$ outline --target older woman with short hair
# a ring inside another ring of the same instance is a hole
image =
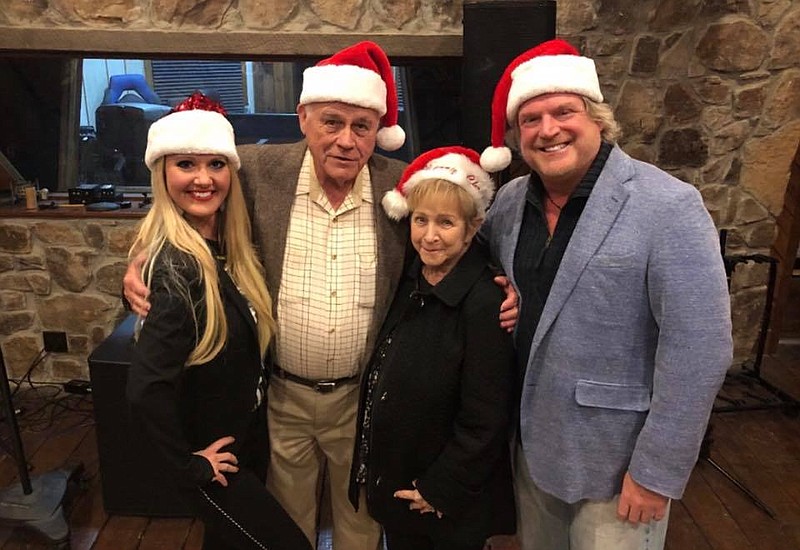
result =
[[[356,507],[359,488],[365,486],[369,513],[383,525],[388,550],[480,550],[490,535],[515,533],[515,517],[508,451],[509,419],[513,400],[514,366],[511,336],[500,327],[496,317],[504,294],[494,282],[486,250],[473,240],[495,188],[490,176],[478,165],[478,154],[461,146],[431,150],[410,164],[397,187],[382,200],[389,215],[397,220],[410,214],[411,242],[417,253],[400,284],[363,380],[351,482],[351,500]]]

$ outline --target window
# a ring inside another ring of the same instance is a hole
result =
[[[302,71],[316,61],[272,62],[244,60],[81,59],[61,57],[0,55],[0,81],[11,85],[0,87],[0,113],[7,129],[0,137],[0,151],[25,179],[52,190],[64,192],[80,184],[114,184],[118,191],[147,191],[150,175],[143,161],[148,127],[196,89],[217,98],[225,107],[239,143],[267,143],[292,142],[302,138],[295,112],[302,84]],[[460,59],[427,59],[394,68],[400,102],[400,123],[407,133],[406,146],[390,155],[407,161],[424,149],[460,142]]]
[[[293,110],[300,92],[294,75],[297,70],[293,63],[257,63],[242,61],[213,60],[126,60],[85,59],[83,63],[78,181],[82,183],[110,183],[116,186],[147,187],[150,180],[149,172],[144,162],[147,134],[150,125],[195,91],[199,91],[221,103],[226,110],[240,143],[256,142],[295,141],[301,138]]]

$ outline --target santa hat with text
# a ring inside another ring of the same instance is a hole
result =
[[[409,210],[406,198],[411,189],[423,181],[440,179],[448,181],[465,189],[475,203],[480,216],[484,214],[494,193],[495,185],[489,174],[482,169],[479,162],[480,156],[476,151],[464,147],[452,146],[434,149],[422,154],[409,164],[395,188],[384,195],[382,205],[390,218],[398,220],[408,215]]]
[[[594,60],[581,56],[577,49],[562,39],[554,39],[542,43],[518,56],[508,65],[495,88],[491,112],[491,146],[486,148],[481,156],[481,166],[489,172],[501,171],[511,163],[511,152],[505,145],[505,137],[507,125],[513,125],[520,106],[530,99],[547,93],[572,93],[581,95],[597,102],[603,102]]]
[[[385,53],[377,44],[369,41],[363,41],[340,51],[304,71],[303,76],[303,85],[299,103],[306,104],[321,102],[341,102],[375,110],[381,117],[381,126],[377,135],[377,143],[383,150],[392,151],[401,148],[405,140],[405,133],[398,123],[398,101],[392,69]]]

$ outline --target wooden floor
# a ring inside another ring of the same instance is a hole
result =
[[[683,500],[673,503],[666,547],[672,550],[800,550],[800,420],[796,415],[773,409],[741,412],[717,412],[712,417],[712,441],[707,458],[699,460]],[[26,453],[33,475],[80,463],[83,467],[81,484],[72,484],[65,500],[66,515],[71,528],[70,547],[74,550],[156,550],[195,550],[201,547],[202,525],[190,519],[163,519],[109,515],[103,509],[96,443],[90,401],[73,396],[58,398],[54,388],[40,387],[33,391],[21,390],[13,403],[23,411],[19,415]],[[800,397],[800,346],[782,346],[777,355],[766,359],[762,372],[764,378],[794,396]],[[37,549],[54,548],[42,536],[26,528],[0,525],[0,549]],[[775,515],[774,520],[760,509],[721,472],[712,465],[711,461],[750,488]],[[0,487],[11,486],[17,479],[15,462],[6,452],[0,460]],[[734,388],[728,395],[740,393],[744,401],[751,400],[755,390]],[[330,539],[326,533],[320,545],[321,550],[330,548]]]

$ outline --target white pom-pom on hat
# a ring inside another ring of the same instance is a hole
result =
[[[488,146],[483,152],[480,157],[480,165],[489,172],[496,172],[504,169],[510,164],[512,157],[511,150],[507,147],[496,147]]]
[[[396,220],[400,220],[409,214],[408,204],[402,193],[396,189],[393,189],[385,193],[381,203],[385,211],[390,218]]]
[[[380,129],[377,134],[377,142],[378,146],[387,151],[394,151],[402,147],[405,141],[406,134],[402,128],[398,125],[392,125],[394,126],[385,127]]]

